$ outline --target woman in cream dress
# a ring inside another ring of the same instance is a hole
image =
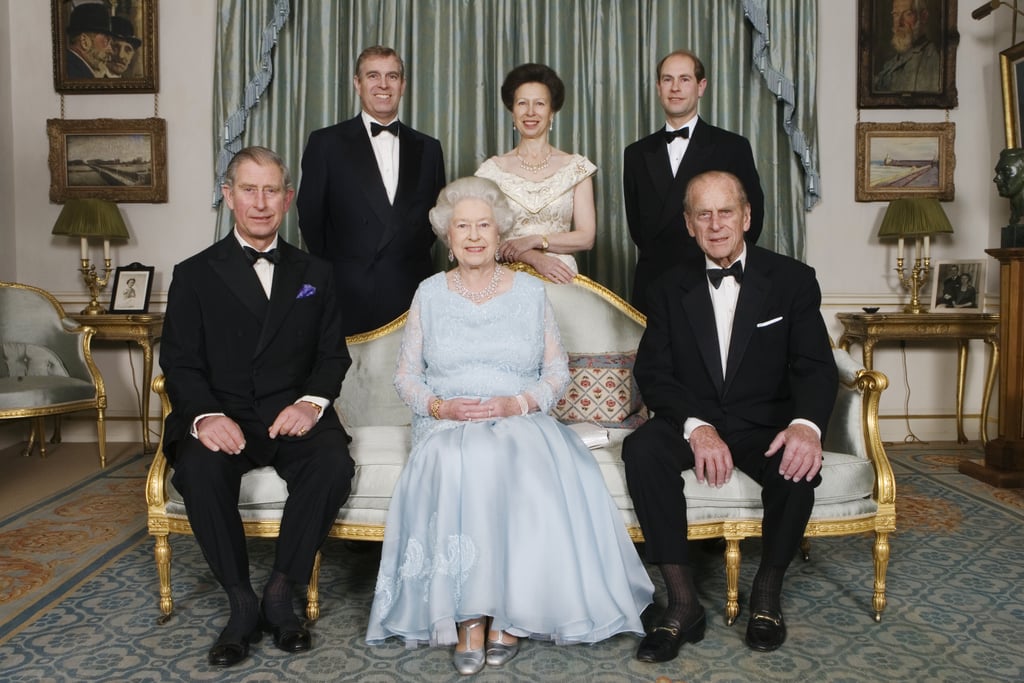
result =
[[[564,85],[556,73],[545,65],[528,63],[516,67],[507,76],[501,88],[502,101],[512,114],[513,124],[520,137],[520,143],[509,152],[486,160],[475,173],[496,182],[507,198],[515,216],[512,232],[500,246],[499,257],[506,262],[521,261],[531,266],[539,273],[553,282],[568,283],[578,271],[573,253],[592,249],[596,232],[596,214],[592,178],[597,168],[588,158],[553,148],[548,139],[555,115],[564,102]]]

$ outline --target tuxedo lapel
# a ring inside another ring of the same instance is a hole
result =
[[[209,264],[216,277],[218,277],[225,287],[233,293],[250,313],[260,320],[264,320],[267,309],[267,298],[258,277],[232,232],[218,244],[218,248],[210,258]]]
[[[301,281],[306,269],[305,262],[298,261],[296,250],[288,244],[279,239],[278,246],[282,259],[275,267],[270,299],[261,333],[254,353],[257,357],[284,328],[284,321],[294,305],[301,286]]]
[[[753,249],[748,249],[747,257],[735,313],[726,370],[724,390],[728,390],[736,376],[737,370],[753,334],[765,301],[771,289],[771,281],[758,266],[756,257],[753,253]]]
[[[367,134],[360,115],[350,120],[344,131],[347,143],[345,146],[351,155],[351,162],[357,169],[358,182],[363,196],[382,224],[386,226],[391,223],[392,209],[368,134]]]
[[[702,269],[687,270],[687,275],[683,282],[682,302],[685,313],[702,360],[717,390],[721,393],[723,386],[722,366],[714,310],[706,279]]]
[[[413,195],[417,187],[422,161],[424,146],[422,140],[416,138],[410,128],[400,123],[399,154],[399,175],[394,203],[389,220],[386,221],[377,246],[378,251],[384,248],[395,236],[400,228],[407,227],[390,218],[394,215],[403,216],[408,214],[407,206],[413,199]]]

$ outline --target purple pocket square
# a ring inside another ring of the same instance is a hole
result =
[[[317,291],[315,286],[308,284],[303,284],[296,298],[297,299],[301,299],[309,297],[314,295]]]

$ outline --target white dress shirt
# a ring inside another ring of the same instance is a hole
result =
[[[669,157],[671,165],[673,176],[677,174],[682,159],[688,147],[689,142],[689,138],[685,139],[677,136],[671,143],[667,143]],[[678,129],[672,129],[666,122],[665,132],[670,132],[684,128],[689,128],[689,135],[692,136],[699,117],[695,116]]]
[[[381,131],[376,137],[371,134],[371,122],[375,122],[381,125],[388,125],[398,118],[382,123],[374,119],[364,111],[361,114],[366,132],[369,137],[389,201],[393,204],[397,189],[399,161],[399,138],[386,131]]]

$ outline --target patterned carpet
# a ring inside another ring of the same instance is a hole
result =
[[[956,460],[978,453],[946,444],[890,447],[898,482],[898,524],[888,576],[888,607],[880,624],[871,619],[871,540],[867,537],[817,540],[809,563],[795,562],[787,578],[783,604],[789,626],[789,641],[776,653],[756,654],[743,645],[744,616],[731,628],[723,621],[724,579],[720,555],[702,553],[700,589],[710,617],[705,641],[685,646],[678,661],[644,666],[632,658],[638,640],[624,635],[593,646],[560,647],[533,641],[504,670],[486,670],[473,680],[511,682],[582,681],[601,683],[671,681],[1019,681],[1024,679],[1024,656],[1019,645],[1024,626],[1024,490],[998,490],[956,473]],[[446,649],[407,650],[397,644],[371,648],[362,643],[375,578],[378,546],[332,542],[326,545],[321,580],[322,616],[314,628],[314,651],[291,657],[280,652],[265,637],[245,663],[227,671],[209,669],[204,654],[223,624],[227,604],[191,538],[172,537],[175,616],[158,626],[157,585],[151,543],[145,531],[142,481],[148,460],[140,456],[0,521],[0,678],[7,681],[355,681],[362,683],[458,681]],[[251,545],[255,584],[263,585],[273,543],[255,541]],[[745,542],[741,592],[748,587],[759,556],[758,543]]]

